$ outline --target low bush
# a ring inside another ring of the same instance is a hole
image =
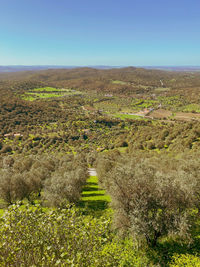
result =
[[[169,266],[172,267],[196,267],[200,266],[200,257],[188,254],[178,255],[173,256],[173,259]]]
[[[67,206],[64,210],[57,209],[46,211],[39,207],[11,205],[0,220],[0,261],[2,267],[15,266],[78,266],[82,267],[125,266],[148,266],[148,261],[145,256],[133,250],[133,244],[131,240],[125,241],[115,240],[110,227],[111,222],[110,217],[93,218],[89,216],[82,216],[76,208]]]

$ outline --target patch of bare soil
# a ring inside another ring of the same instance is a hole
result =
[[[157,109],[157,110],[152,111],[150,114],[151,117],[157,119],[162,119],[170,117],[172,114],[172,112],[168,110],[161,109]]]

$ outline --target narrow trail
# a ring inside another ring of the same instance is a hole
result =
[[[92,176],[97,176],[97,173],[95,168],[88,168],[89,175]]]
[[[98,183],[98,179],[96,170],[93,168],[89,168],[88,170],[90,177],[89,177],[85,186],[83,189],[82,194],[80,205],[83,207],[90,213],[90,212],[99,214],[103,213],[104,210],[108,208],[108,205],[111,200],[109,196],[107,194],[106,196],[105,190],[99,187]]]

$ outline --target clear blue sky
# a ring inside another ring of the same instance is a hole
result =
[[[138,66],[145,65],[200,65],[200,0],[0,0],[0,65],[119,65],[123,66],[128,65]]]

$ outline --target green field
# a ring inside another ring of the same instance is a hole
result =
[[[118,80],[112,80],[113,85],[114,84],[116,84],[125,85],[130,83]]]
[[[144,99],[139,99],[135,98],[132,102],[131,105],[132,109],[137,110],[141,110],[145,108],[150,108],[157,107],[159,103],[159,101],[158,100]]]
[[[125,114],[117,113],[112,115],[114,115],[114,116],[123,120],[127,119],[140,120],[148,120],[144,118],[145,117],[135,115]]]
[[[24,94],[22,98],[25,100],[33,101],[37,99],[48,98],[60,97],[64,96],[63,94],[49,93],[29,93],[31,92],[25,94],[25,96]]]
[[[31,91],[38,92],[58,92],[68,90],[70,89],[61,89],[50,87],[45,87],[43,88],[36,88]]]
[[[26,93],[21,96],[23,100],[33,101],[39,99],[54,98],[68,96],[79,95],[83,93],[81,92],[76,90],[68,89],[59,89],[51,87],[45,87],[43,88],[36,88],[32,90],[28,90],[30,91]]]
[[[200,105],[196,104],[190,104],[186,106],[183,108],[184,113],[185,112],[193,112],[194,111],[199,113],[200,111]]]
[[[155,91],[158,92],[166,92],[171,90],[171,88],[157,87],[159,88],[155,88]]]

